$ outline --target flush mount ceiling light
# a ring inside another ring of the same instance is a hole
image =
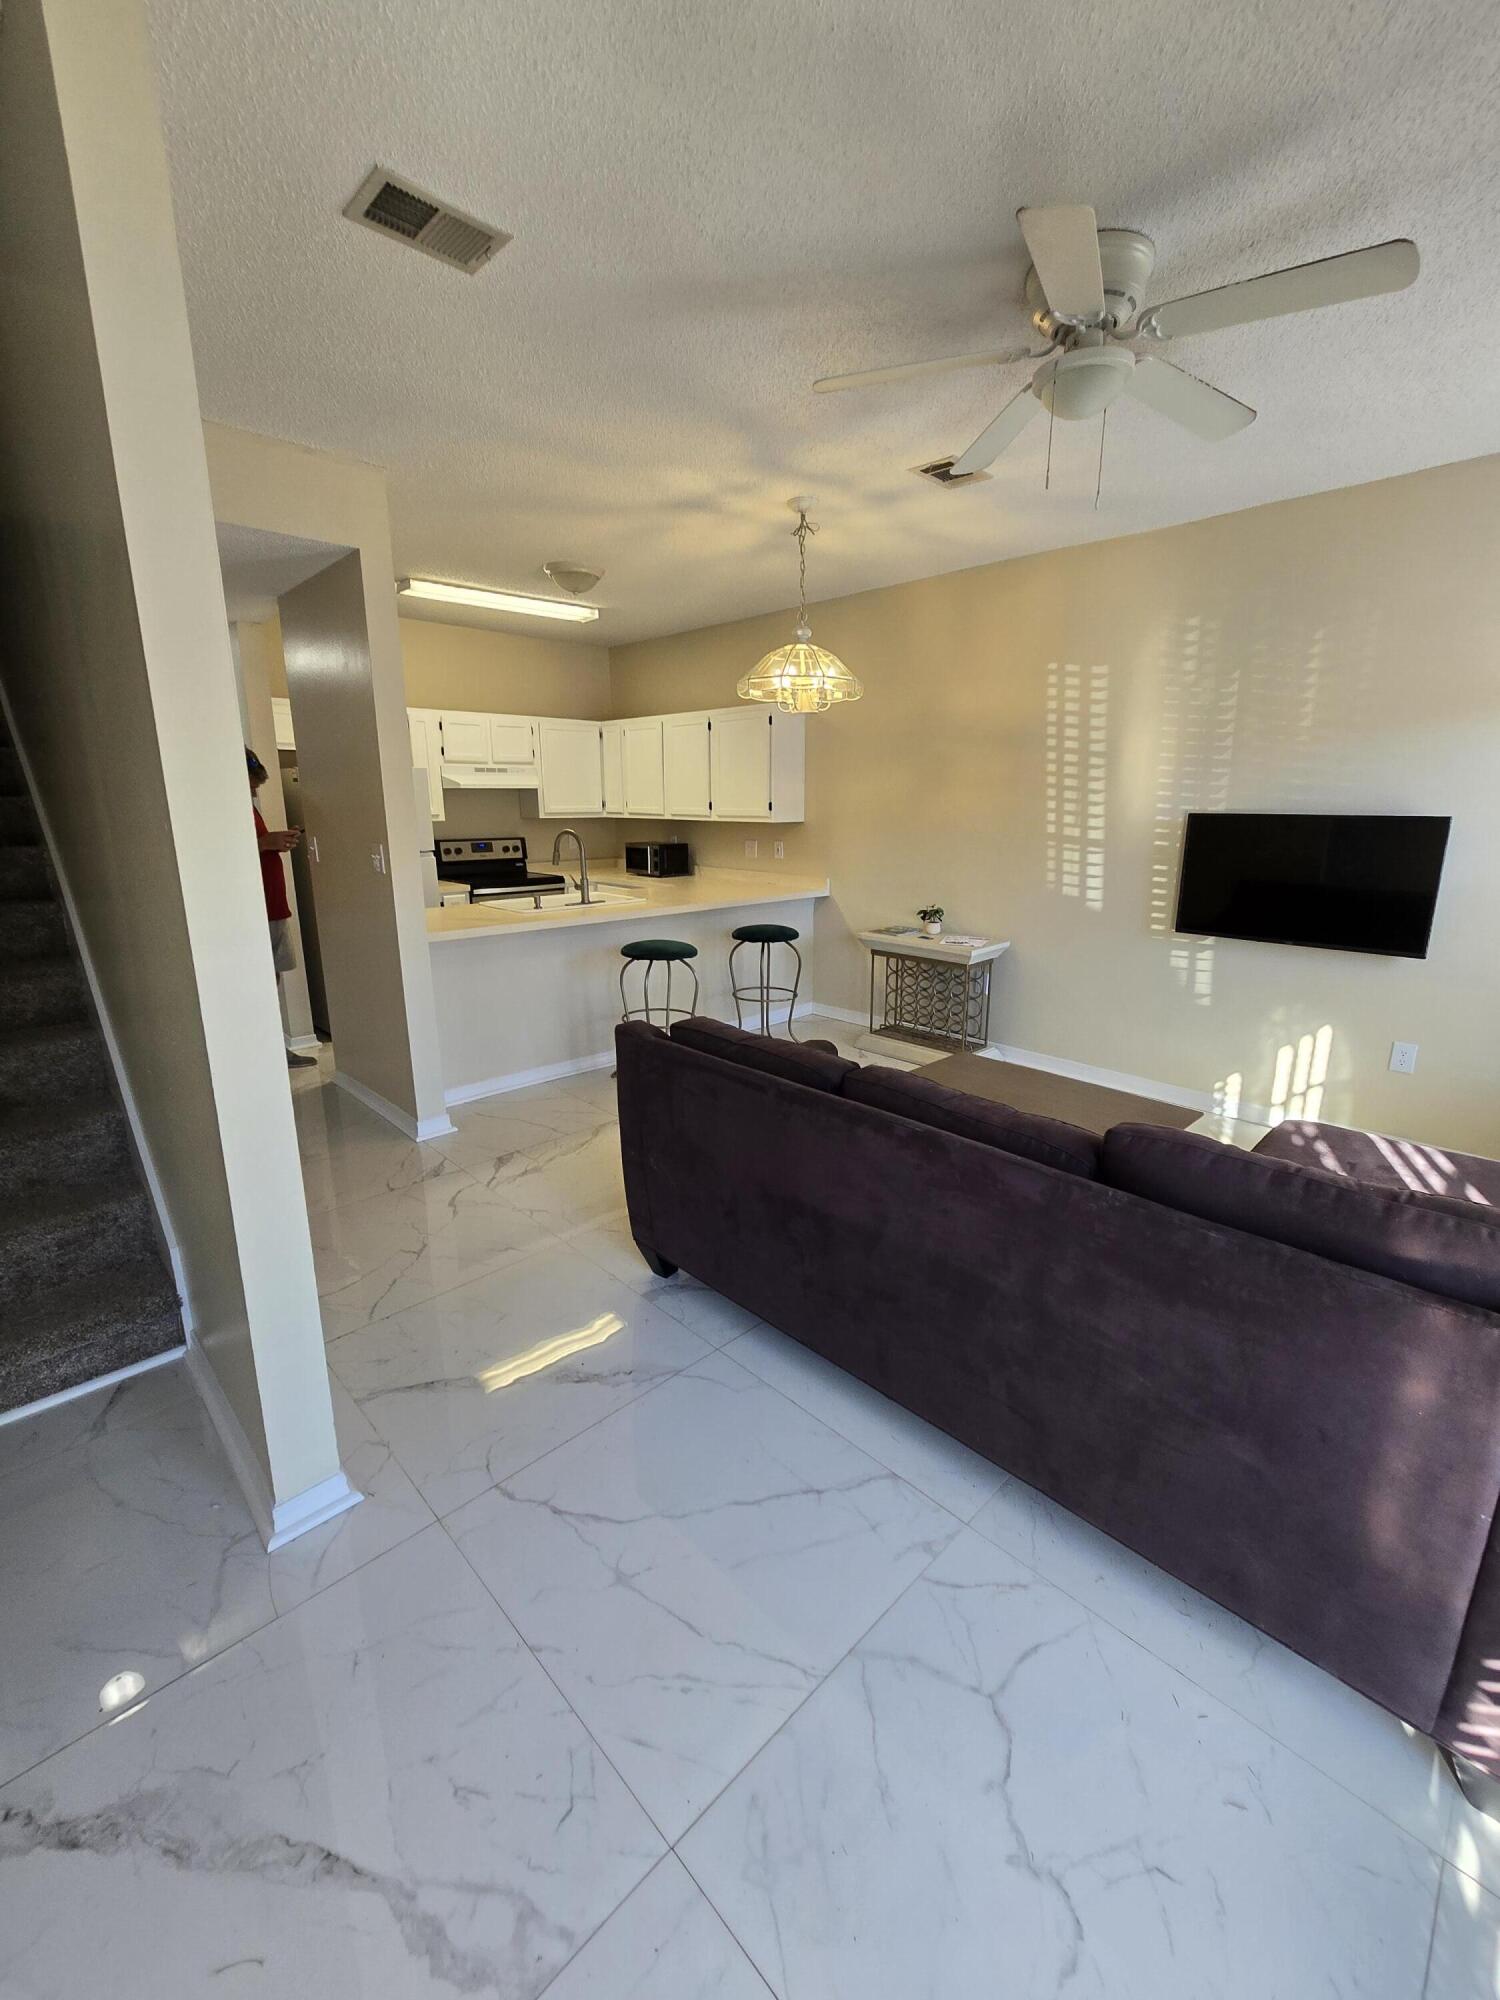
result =
[[[403,578],[397,582],[397,593],[415,598],[500,612],[575,622],[593,622],[599,617],[599,609],[592,605],[420,578]]]
[[[553,560],[542,564],[543,574],[553,583],[575,597],[584,595],[593,590],[601,580],[603,573],[583,564],[565,560]]]
[[[807,536],[818,531],[807,519],[807,510],[813,503],[809,496],[795,496],[788,504],[798,515],[798,527],[792,532],[799,549],[800,612],[794,643],[770,652],[737,683],[740,699],[772,702],[784,712],[805,714],[825,711],[836,703],[857,700],[863,696],[863,685],[836,656],[811,643],[811,631],[807,621],[805,587],[805,548]]]

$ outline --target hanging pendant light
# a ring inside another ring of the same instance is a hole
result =
[[[824,712],[836,703],[857,700],[863,696],[863,685],[835,655],[811,643],[811,631],[807,621],[805,585],[805,548],[807,536],[818,531],[806,518],[811,499],[800,495],[788,504],[798,512],[798,527],[792,532],[799,548],[800,614],[794,642],[770,652],[739,680],[737,690],[740,699],[771,702],[785,712],[802,714]]]

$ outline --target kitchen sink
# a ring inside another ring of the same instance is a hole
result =
[[[589,908],[595,906],[644,903],[645,897],[638,892],[620,885],[593,882],[590,886]],[[560,896],[549,896],[544,899],[543,910],[574,909],[583,905],[581,895],[575,890]]]

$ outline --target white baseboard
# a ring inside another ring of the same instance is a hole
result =
[[[284,1502],[275,1502],[267,1475],[201,1346],[192,1342],[187,1349],[187,1365],[268,1553],[359,1503],[364,1496],[351,1486],[343,1470]]]
[[[445,1102],[452,1107],[492,1096],[504,1094],[612,1066],[616,1060],[612,1047],[585,1056],[507,1073],[445,1090]],[[771,1008],[772,1024],[784,1024],[789,1017],[786,1002],[777,1002]],[[810,1002],[798,1002],[795,1018],[823,1011]],[[709,1015],[708,1018],[723,1019],[732,1026],[729,1016]]]
[[[188,1346],[187,1365],[263,1541],[268,1544],[274,1530],[274,1500],[267,1476],[203,1349],[195,1342]]]
[[[338,1473],[284,1502],[278,1504],[273,1508],[272,1531],[266,1540],[267,1552],[272,1553],[304,1534],[351,1509],[363,1500],[363,1494],[353,1487],[341,1469]]]
[[[449,1105],[458,1105],[495,1095],[499,1095],[612,1066],[615,1059],[612,1049],[529,1069],[516,1071],[445,1090],[445,1102]]]
[[[316,1053],[322,1048],[322,1042],[315,1033],[299,1036],[284,1035],[284,1042],[287,1049],[295,1053]]]
[[[409,1138],[422,1141],[454,1133],[456,1129],[446,1115],[418,1120],[361,1082],[335,1067],[331,1080],[339,1087],[393,1124]]]
[[[865,1027],[868,1031],[869,1021],[868,1011],[841,1007],[816,1001],[799,1002],[796,1012],[797,1019],[807,1014],[817,1015]]]
[[[161,1353],[21,1406],[0,1413],[0,1428],[61,1406],[103,1389],[115,1387],[131,1379],[184,1359],[188,1350],[185,1344],[168,1349]]]
[[[1145,1097],[1206,1113],[1221,1109],[1210,1092],[1015,1046],[992,1042],[974,1052],[990,1058],[1091,1083],[1120,1092]],[[810,1004],[809,1012],[868,1027],[868,1012],[819,1002]],[[1276,1122],[1278,1114],[1268,1107],[1244,1103],[1232,1115],[1243,1121],[1268,1125]],[[930,1061],[939,1060],[943,1052],[934,1048],[926,1052]]]

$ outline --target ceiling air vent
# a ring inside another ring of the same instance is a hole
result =
[[[351,220],[391,237],[472,275],[512,239],[509,233],[457,210],[385,168],[374,166],[342,213]]]
[[[988,471],[978,471],[957,476],[953,474],[955,459],[951,456],[929,462],[911,469],[919,475],[943,486],[965,486],[986,481],[993,477]]]

